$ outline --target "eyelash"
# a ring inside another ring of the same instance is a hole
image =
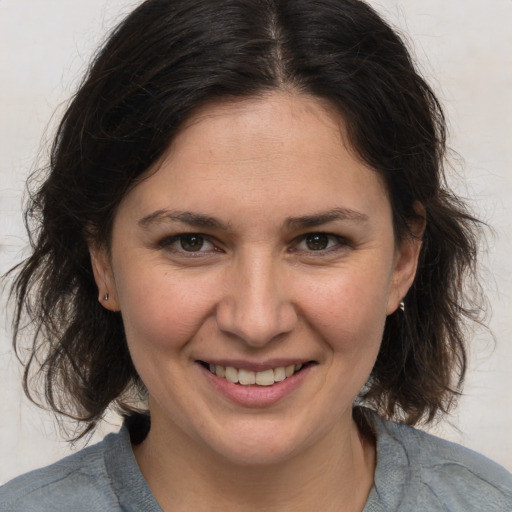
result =
[[[303,251],[307,253],[317,253],[317,255],[322,255],[345,248],[348,244],[347,240],[343,237],[323,232],[314,232],[303,235],[297,239],[298,241],[293,248],[291,252],[299,251]],[[310,241],[313,242],[316,237],[316,242],[321,241],[326,242],[328,246],[324,248],[314,249],[308,248],[300,249],[299,247],[302,243],[306,244]],[[334,241],[333,245],[330,244]]]
[[[343,237],[329,233],[321,232],[310,232],[296,238],[293,242],[292,247],[287,251],[291,253],[298,252],[305,253],[309,255],[321,256],[344,249],[351,244]],[[172,250],[177,253],[185,254],[189,257],[196,257],[221,251],[210,239],[209,237],[200,233],[184,233],[165,238],[158,243],[159,247]],[[327,247],[318,249],[304,248],[300,248],[300,244],[307,244],[309,241],[314,242],[315,237],[317,242],[327,242]],[[197,237],[201,243],[201,245],[198,250],[187,250],[183,244],[188,242],[192,242]],[[204,244],[208,244],[212,247],[203,251]],[[181,247],[177,246],[178,243]]]
[[[163,248],[170,249],[174,249],[175,252],[187,254],[191,256],[203,253],[218,252],[219,250],[209,239],[208,237],[199,233],[185,233],[169,237],[168,237],[159,242],[159,246]],[[187,250],[183,247],[183,243],[188,239],[189,243],[195,236],[202,241],[200,249],[196,251],[191,251]],[[204,243],[212,245],[212,249],[202,250]],[[182,247],[173,247],[174,245],[179,243]]]

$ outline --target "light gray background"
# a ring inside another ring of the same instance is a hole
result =
[[[489,334],[481,330],[473,336],[471,364],[464,395],[457,411],[434,429],[439,434],[480,451],[512,470],[512,296],[511,256],[512,252],[512,32],[512,0],[372,0],[371,4],[406,33],[424,73],[445,104],[451,127],[450,146],[463,157],[454,161],[453,184],[462,195],[471,197],[478,214],[493,225],[496,233],[484,258],[486,287],[492,303],[493,317],[490,324],[496,339],[496,346]],[[65,102],[73,92],[93,50],[102,39],[106,31],[138,2],[133,0],[0,0],[0,274],[21,259],[27,243],[21,218],[21,196],[28,171],[45,159],[41,138],[50,139]],[[29,404],[22,394],[19,382],[21,371],[11,350],[8,325],[11,315],[3,294],[1,306],[0,345],[0,483],[24,471],[51,462],[73,449],[62,441],[52,416]],[[101,430],[101,434],[116,426],[115,419]]]

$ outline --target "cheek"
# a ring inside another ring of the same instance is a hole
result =
[[[140,272],[131,274],[132,278],[118,280],[124,284],[118,291],[119,300],[125,328],[128,344],[130,348],[135,350],[137,346],[151,347],[162,351],[179,349],[188,342],[201,327],[211,313],[214,303],[211,285],[202,279],[186,280],[178,276],[163,272],[146,273]],[[137,274],[137,278],[132,277]]]
[[[356,340],[358,345],[374,341],[376,337],[380,343],[380,335],[385,323],[389,290],[389,280],[385,272],[370,272],[366,269],[342,269],[337,273],[333,273],[320,280],[317,280],[306,288],[307,292],[302,301],[308,311],[307,316],[315,320],[315,324],[325,333],[334,332],[346,334],[339,337],[339,343],[345,342],[351,346]],[[352,339],[357,336],[357,340]]]
[[[310,289],[307,312],[305,312],[314,329],[320,336],[330,355],[330,363],[332,371],[328,374],[332,393],[329,398],[336,404],[339,400],[338,393],[347,393],[346,400],[353,400],[368,378],[375,363],[381,344],[386,318],[387,290],[387,282],[382,273],[357,272],[354,268],[351,272],[341,272],[337,278],[318,282]]]

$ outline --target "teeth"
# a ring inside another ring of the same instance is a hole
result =
[[[274,370],[271,369],[255,373],[255,383],[259,385],[266,386],[272,385],[275,381],[275,377]]]
[[[251,385],[256,383],[256,377],[255,372],[241,369],[238,372],[239,383],[243,385]]]
[[[229,382],[234,383],[238,383],[239,375],[239,371],[232,367],[226,367],[225,372],[225,377]]]
[[[233,367],[224,367],[219,365],[209,364],[209,368],[210,372],[215,374],[219,377],[224,378],[232,383],[238,383],[242,385],[252,385],[256,384],[262,386],[270,386],[277,382],[280,382],[291,376],[302,368],[304,364],[291,365],[284,367],[279,367],[258,372],[242,369],[237,369]]]
[[[286,377],[286,371],[284,367],[279,367],[273,370],[274,377],[274,381],[277,382],[283,381]]]

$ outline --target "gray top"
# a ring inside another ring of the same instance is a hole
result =
[[[447,512],[512,512],[512,474],[488,459],[470,450],[409,427],[388,422],[374,415],[374,426],[377,442],[377,463],[374,484],[363,512],[399,511],[404,512],[440,511]],[[68,457],[48,467],[25,474],[0,487],[0,512],[67,511],[80,512],[131,511],[162,512],[138,467],[132,451],[127,427],[123,427],[119,433],[109,435],[101,442]]]

